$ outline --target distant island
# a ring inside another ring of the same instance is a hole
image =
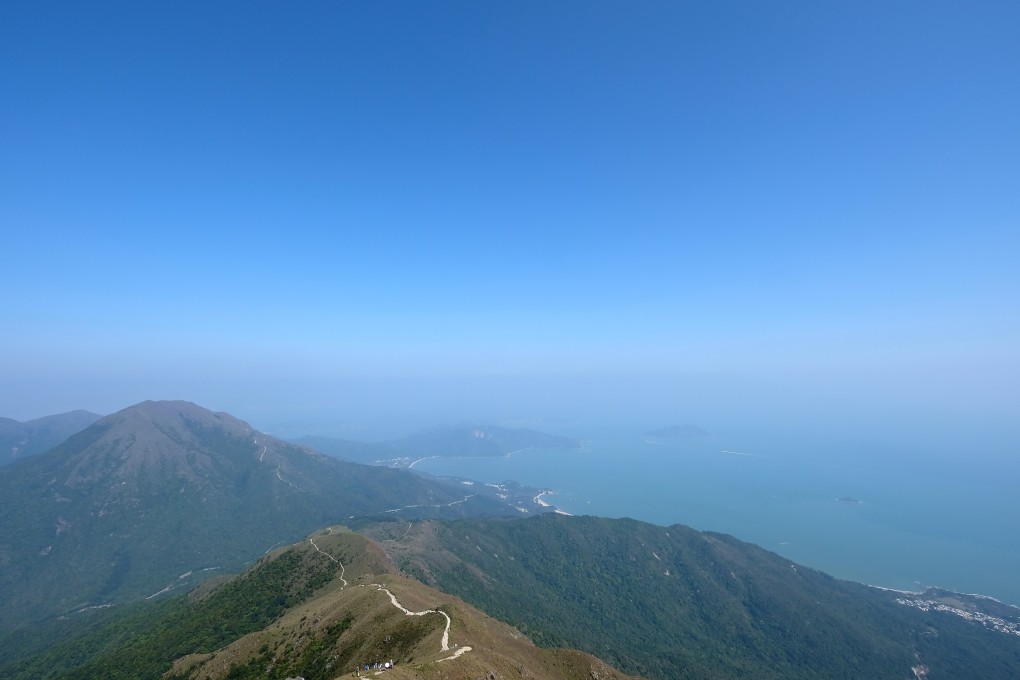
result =
[[[305,437],[294,441],[328,454],[349,460],[393,467],[410,467],[424,459],[436,457],[500,457],[527,449],[575,449],[581,447],[581,442],[575,439],[521,428],[508,428],[491,425],[467,425],[435,428],[399,439],[371,444],[318,437]]]
[[[522,428],[507,428],[491,425],[442,427],[418,433],[389,443],[399,450],[412,455],[458,457],[473,456],[501,456],[527,448],[577,448],[581,445],[578,440]]]
[[[852,497],[846,496],[835,499],[839,502],[851,504],[861,504],[863,501]]]
[[[646,436],[660,438],[671,438],[675,439],[684,438],[702,438],[713,437],[712,433],[697,426],[688,424],[682,425],[674,425],[650,431],[645,433]]]

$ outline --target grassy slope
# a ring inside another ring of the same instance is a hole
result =
[[[202,575],[235,571],[273,545],[292,541],[321,526],[409,505],[418,505],[395,514],[403,517],[456,516],[464,512],[514,512],[489,498],[476,497],[463,504],[464,487],[439,484],[405,472],[341,462],[253,432],[243,423],[187,405],[184,415],[158,413],[148,422],[119,422],[112,416],[74,436],[55,450],[4,468],[0,488],[0,630],[13,628],[85,607],[148,596],[169,585],[189,587]]]
[[[682,526],[664,528],[629,520],[544,515],[530,520],[426,522],[384,544],[402,569],[439,589],[454,593],[496,617],[517,626],[542,645],[567,645],[594,653],[626,671],[657,678],[905,678],[919,659],[931,669],[928,677],[1015,677],[1020,665],[1020,638],[987,631],[954,616],[921,612],[894,604],[892,596],[858,584],[840,581],[728,536],[698,532]]]
[[[3,678],[119,678],[198,677],[237,680],[302,676],[310,680],[347,676],[358,662],[395,659],[398,668],[387,675],[392,678],[476,678],[490,675],[569,680],[625,677],[596,659],[575,651],[539,649],[507,626],[485,616],[457,600],[396,573],[380,548],[359,535],[330,529],[292,547],[274,552],[246,573],[206,592],[131,611],[81,638],[14,667],[0,668]],[[451,616],[450,642],[472,650],[455,659],[439,661],[453,652],[439,650],[445,620],[441,615],[405,616],[376,585],[384,584],[402,604],[416,611],[439,608]]]

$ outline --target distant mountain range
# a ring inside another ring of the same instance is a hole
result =
[[[564,449],[577,448],[582,444],[578,440],[528,429],[503,427],[492,425],[472,425],[435,428],[399,439],[376,443],[363,443],[349,440],[320,437],[303,437],[293,441],[333,456],[352,461],[401,467],[407,467],[417,460],[430,457],[496,457],[531,448]]]
[[[6,418],[0,418],[0,466],[44,452],[59,444],[75,433],[79,432],[103,417],[81,409],[67,413],[49,416],[25,422],[21,422]]]
[[[497,489],[426,479],[407,472],[344,462],[262,434],[240,420],[184,402],[145,402],[101,419],[49,451],[5,467],[0,477],[0,630],[49,616],[187,587],[215,573],[234,571],[275,545],[288,542],[319,527],[367,515],[416,517],[474,514],[520,514],[517,503],[499,497]]]

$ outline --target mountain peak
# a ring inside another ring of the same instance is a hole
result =
[[[212,411],[190,402],[179,400],[148,400],[126,408],[103,419],[99,422],[124,423],[128,422],[135,424],[148,422],[163,425],[179,424],[185,422],[209,426],[225,427],[246,434],[252,433],[253,429],[250,425],[226,413]]]
[[[189,402],[181,401],[145,401],[101,419],[60,447],[68,456],[65,462],[71,466],[64,481],[73,487],[108,477],[134,490],[145,479],[156,481],[176,478],[185,483],[192,483],[210,473],[216,458],[243,453],[240,448],[250,449],[246,452],[252,456],[257,447],[251,436],[254,431],[248,424],[224,413],[215,413]],[[223,446],[225,438],[236,440],[233,446]],[[241,440],[247,443],[242,448],[237,445]]]
[[[210,575],[210,570],[234,568],[276,544],[324,524],[385,512],[388,516],[459,515],[469,506],[497,513],[513,509],[494,496],[466,491],[462,485],[426,480],[409,473],[342,462],[262,434],[237,418],[182,401],[147,401],[101,419],[49,451],[22,462],[0,477],[0,518],[11,536],[24,537],[17,544],[0,539],[0,628],[28,616],[59,613],[135,597],[146,597],[193,582],[178,575]]]

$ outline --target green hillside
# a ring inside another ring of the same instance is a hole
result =
[[[158,677],[172,668],[178,678],[333,677],[352,671],[354,661],[394,656],[418,669],[406,677],[440,677],[456,665],[460,678],[529,676],[513,669],[528,668],[534,677],[617,677],[581,652],[597,656],[626,672],[652,678],[871,679],[1020,678],[1020,610],[986,599],[938,591],[906,595],[838,580],[730,536],[624,520],[544,514],[524,521],[526,489],[422,478],[404,471],[347,463],[268,437],[235,418],[182,402],[147,402],[102,419],[48,452],[5,467],[0,475],[0,677]],[[440,667],[436,621],[448,615],[479,650]],[[378,544],[344,530],[323,531],[287,550],[276,547],[337,523],[360,528]],[[179,597],[199,583],[244,569],[257,559],[255,567],[238,578]],[[432,615],[412,618],[379,594],[384,587],[394,597]],[[458,597],[505,622],[498,624],[470,611]],[[565,646],[580,652],[548,652]],[[547,650],[536,649],[518,630]]]
[[[665,528],[630,520],[545,515],[527,520],[464,520],[420,523],[408,532],[384,525],[369,531],[378,538],[391,537],[384,545],[401,568],[430,585],[459,596],[496,617],[518,627],[541,645],[575,647],[599,655],[625,671],[656,678],[744,678],[767,679],[816,678],[911,678],[915,667],[928,678],[1014,678],[1020,676],[1019,610],[1012,609],[1014,633],[1003,632],[956,614],[897,603],[899,595],[836,579],[726,535],[698,532],[680,525]],[[960,606],[975,608],[973,600]]]
[[[51,451],[6,467],[0,478],[0,631],[92,607],[186,589],[212,575],[235,572],[271,548],[294,540],[319,527],[366,515],[411,518],[460,515],[466,512],[486,514],[520,513],[488,489],[424,479],[407,472],[343,462],[266,436],[227,414],[217,414],[185,402],[146,402],[98,421]]]
[[[273,552],[244,573],[224,583],[154,605],[124,607],[91,632],[20,663],[0,667],[0,676],[14,680],[47,678],[183,680],[189,678],[244,680],[303,677],[309,680],[355,677],[354,667],[393,660],[395,665],[385,676],[393,679],[434,678],[520,677],[555,680],[625,679],[623,675],[595,658],[570,650],[541,650],[510,627],[493,620],[457,600],[397,574],[377,544],[338,527],[326,529],[293,546]]]

